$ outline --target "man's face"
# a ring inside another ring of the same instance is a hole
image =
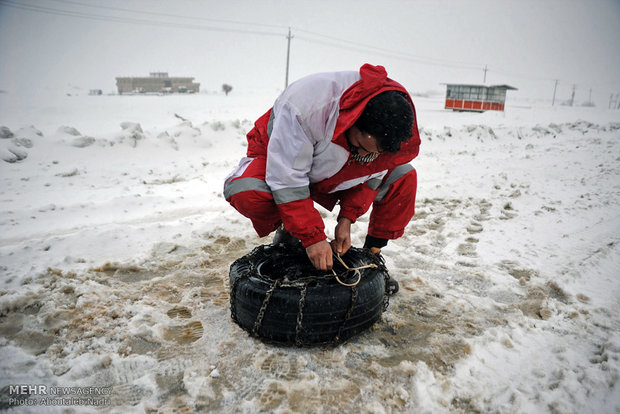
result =
[[[360,155],[361,156],[365,156],[371,154],[378,154],[382,152],[377,142],[376,138],[369,134],[361,131],[358,127],[352,126],[347,132],[346,136],[352,152]]]

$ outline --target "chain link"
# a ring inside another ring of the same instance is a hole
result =
[[[340,337],[348,321],[357,302],[358,296],[358,291],[356,285],[351,288],[351,300],[346,314],[336,336],[334,338],[333,343],[336,344],[340,342]]]
[[[266,293],[265,297],[256,319],[253,330],[253,335],[258,337],[258,331],[262,324],[263,319],[271,297],[273,293],[279,284],[279,280],[275,280],[271,287]]]
[[[230,302],[231,316],[234,322],[235,321],[239,325],[239,321],[237,317],[236,310],[236,291],[238,283],[241,277],[237,277],[239,278],[236,278],[231,287],[230,296],[229,298]]]
[[[231,316],[234,321],[239,324],[239,322],[236,311],[236,304],[237,286],[242,279],[248,277],[249,272],[238,272],[239,274],[233,283],[230,289],[230,294],[229,296],[231,312]],[[249,264],[244,264],[249,267]],[[244,265],[243,263],[238,266]]]
[[[388,287],[388,282],[390,278],[388,270],[385,264],[385,260],[382,255],[378,254],[374,255],[374,253],[372,259],[377,266],[379,270],[383,273],[385,286],[384,290],[383,307],[383,312],[387,311],[389,305],[389,301],[390,297]]]
[[[301,338],[302,329],[303,313],[305,304],[307,289],[308,285],[306,284],[301,290],[298,311],[297,319],[296,328],[295,342],[298,347],[303,345]]]

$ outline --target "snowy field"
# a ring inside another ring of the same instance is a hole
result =
[[[0,93],[0,205],[0,412],[133,412],[449,413],[618,413],[620,404],[620,111],[510,102],[505,113],[462,114],[443,111],[441,99],[415,98],[423,147],[414,163],[420,177],[416,213],[404,236],[383,250],[389,270],[402,287],[379,322],[369,331],[333,348],[280,348],[253,339],[231,321],[228,300],[228,268],[232,261],[271,239],[257,239],[248,221],[227,205],[221,194],[223,179],[245,153],[245,134],[276,97],[276,92],[243,95],[139,96],[52,96],[31,100]],[[19,396],[24,406],[15,408],[10,387],[18,384],[51,387],[98,387],[106,391],[103,409],[90,405],[42,406],[50,395]],[[361,246],[368,220],[366,215],[353,228],[353,245]],[[322,210],[332,236],[336,215]]]

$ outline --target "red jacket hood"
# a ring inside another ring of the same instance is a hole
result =
[[[372,163],[375,167],[379,167],[377,171],[388,169],[394,166],[409,162],[416,157],[419,151],[420,139],[417,124],[417,119],[414,105],[408,92],[401,84],[387,77],[387,72],[383,66],[375,66],[365,63],[360,69],[361,79],[349,87],[343,94],[340,100],[340,112],[332,141],[348,150],[349,146],[344,133],[353,126],[364,110],[369,100],[380,93],[390,90],[396,90],[404,93],[412,107],[414,115],[414,120],[409,140],[401,144],[401,150],[397,153],[384,153]]]
[[[384,67],[365,64],[360,69],[361,79],[346,90],[343,94],[340,101],[340,112],[332,141],[349,151],[349,146],[345,134],[348,129],[352,127],[361,115],[369,100],[380,93],[390,90],[396,90],[404,93],[411,105],[414,113],[414,120],[409,140],[401,144],[401,150],[396,153],[384,152],[373,162],[366,164],[355,164],[355,168],[343,168],[338,174],[314,185],[326,191],[330,191],[337,183],[358,177],[394,168],[399,165],[408,163],[418,155],[420,142],[415,107],[406,89],[399,83],[387,77]]]

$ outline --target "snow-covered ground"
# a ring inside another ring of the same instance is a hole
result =
[[[462,114],[443,111],[441,99],[415,98],[423,146],[414,164],[420,176],[416,214],[405,235],[383,250],[391,274],[402,286],[379,323],[365,333],[335,348],[281,348],[254,340],[231,321],[228,302],[228,269],[231,262],[270,238],[257,239],[248,221],[228,206],[221,193],[223,179],[245,153],[245,134],[276,97],[275,92],[259,94],[164,96],[53,96],[31,100],[0,93],[0,201],[0,408],[13,412],[41,412],[44,396],[34,394],[25,402],[34,406],[11,407],[11,385],[105,387],[109,404],[103,412],[389,412],[620,413],[620,112],[597,108],[550,107],[534,103],[509,104],[505,113]],[[100,407],[76,405],[45,407],[50,413],[73,409],[100,412]],[[353,244],[361,245],[368,217],[354,225]],[[336,214],[323,211],[329,232],[333,232]]]

